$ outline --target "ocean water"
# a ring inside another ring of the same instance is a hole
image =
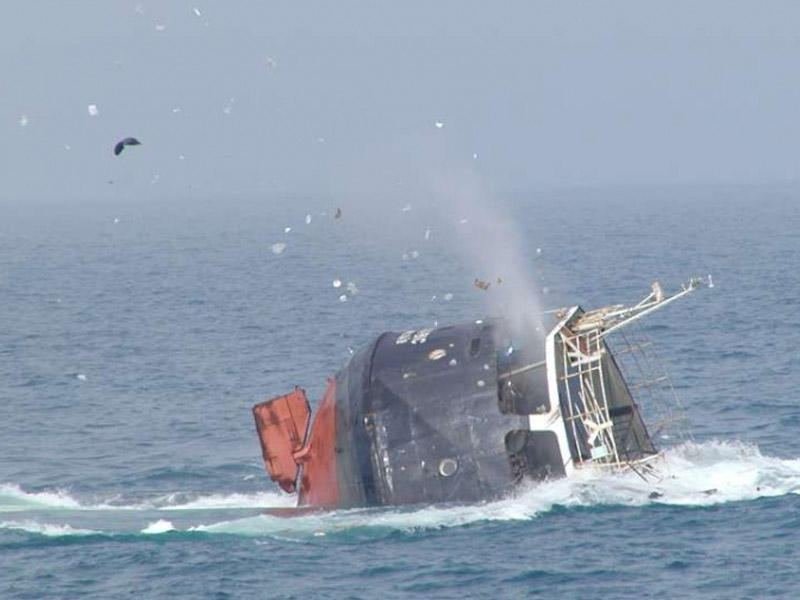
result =
[[[475,223],[461,215],[457,201],[438,211],[411,198],[359,200],[297,196],[59,201],[57,197],[31,204],[6,203],[0,221],[0,598],[253,597],[286,598],[515,597],[759,598],[800,596],[800,409],[800,335],[800,188],[753,186],[541,191],[482,201],[512,221],[522,242],[517,258],[540,295],[540,309],[578,303],[586,307],[640,300],[655,278],[671,290],[691,276],[713,274],[714,284],[652,316],[647,325],[692,424],[693,439],[667,446],[659,483],[645,482],[634,474],[590,475],[528,487],[509,498],[477,505],[341,511],[290,518],[263,515],[262,508],[294,505],[265,476],[249,408],[254,402],[303,384],[316,402],[328,377],[360,346],[382,331],[479,318],[487,314],[486,294],[472,285],[474,278],[510,277],[503,265],[475,259],[505,242],[477,234],[469,251],[454,243],[451,229],[469,233]]]

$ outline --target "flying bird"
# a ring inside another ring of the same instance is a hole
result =
[[[114,147],[114,155],[116,156],[120,155],[123,150],[125,146],[129,146],[142,145],[136,138],[132,137],[127,137],[118,142]]]

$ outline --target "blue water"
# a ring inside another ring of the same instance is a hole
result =
[[[800,455],[798,395],[800,303],[800,189],[753,186],[642,188],[537,192],[484,201],[513,218],[523,243],[519,256],[546,309],[577,302],[586,307],[639,300],[657,277],[668,290],[693,275],[713,274],[715,288],[700,291],[653,316],[648,325],[693,425],[694,441],[668,448],[658,485],[627,474],[546,483],[497,502],[475,506],[346,511],[288,519],[264,516],[261,507],[292,505],[264,475],[250,411],[252,403],[301,383],[318,399],[325,381],[357,347],[379,332],[484,317],[487,293],[472,287],[473,278],[516,277],[475,258],[503,241],[476,233],[470,252],[454,242],[451,229],[469,232],[475,221],[461,222],[458,201],[442,212],[415,200],[273,197],[126,199],[64,203],[55,198],[24,206],[4,204],[0,221],[0,598],[247,597],[546,597],[728,598],[799,597]],[[270,248],[279,241],[287,246],[280,255]],[[330,216],[338,205],[344,208],[341,220]]]

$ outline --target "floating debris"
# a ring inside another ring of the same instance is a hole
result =
[[[133,137],[126,137],[117,143],[114,147],[113,151],[115,156],[119,156],[123,150],[127,146],[132,146],[141,145],[140,141]]]
[[[444,123],[440,121],[436,121],[435,123],[435,127],[438,129],[442,129],[444,127]]]
[[[86,375],[82,373],[78,373],[77,375],[76,373],[76,378],[81,381],[85,381],[87,380],[87,376]]]
[[[537,256],[538,255],[542,254],[542,248],[538,247],[536,249]]]
[[[307,214],[305,218],[305,222],[307,225],[311,223],[312,221],[312,216],[309,212],[309,214]]]
[[[165,31],[166,27],[165,25],[161,24],[155,24],[155,30],[161,32]]]
[[[23,114],[22,114],[19,119],[19,124],[22,128],[27,126],[29,121],[27,115]]]
[[[408,212],[412,210],[412,208],[411,204],[407,204],[401,208],[401,212]]]
[[[475,278],[473,284],[474,282],[474,286],[482,290],[488,290],[491,284],[492,283],[488,282]]]
[[[120,221],[120,219],[116,217],[113,220],[113,222],[114,224],[118,224]]]
[[[233,107],[234,102],[235,104],[235,98],[231,97],[222,110],[224,114],[229,115],[231,114]]]
[[[337,279],[334,279],[332,283],[333,287],[336,288],[340,288],[342,284],[341,280]]]
[[[199,8],[195,7],[193,9],[194,14],[198,17],[201,17],[202,15],[202,14]]]
[[[176,114],[182,112],[182,111],[181,107],[173,107],[172,110],[173,113]]]
[[[342,302],[346,302],[347,300],[348,299],[346,294],[341,294],[339,297],[339,301]]]
[[[431,230],[430,228],[426,228],[424,235],[424,238],[426,241],[430,239],[431,235]]]
[[[453,294],[451,293],[446,293],[443,297],[445,301],[451,301],[453,298]]]
[[[272,243],[271,250],[274,254],[279,255],[283,253],[287,246],[287,244],[282,242],[278,242],[273,244]]]
[[[479,156],[478,153],[473,153],[472,156],[473,160],[477,160]]]
[[[456,366],[458,363],[457,359],[454,358],[450,360],[448,364],[451,366]]]
[[[292,227],[288,226],[284,228],[284,233],[290,233],[292,231]]]
[[[277,60],[272,57],[268,56],[265,59],[266,66],[271,69],[276,69],[278,64]]]
[[[353,295],[357,295],[359,292],[359,290],[354,282],[351,281],[347,283],[346,288],[348,292],[351,296]]]
[[[96,104],[89,104],[87,107],[88,114],[93,117],[98,115],[99,113],[98,108]]]
[[[497,277],[496,282],[499,285],[503,283],[503,279],[501,277]]]
[[[417,259],[419,256],[419,252],[416,250],[414,250],[410,252],[410,257],[413,259]]]
[[[468,219],[466,218],[462,218],[461,220],[460,218],[459,224],[466,224],[468,223]]]

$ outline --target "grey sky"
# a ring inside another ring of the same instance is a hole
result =
[[[765,182],[797,179],[800,144],[800,3],[791,1],[432,2],[230,2],[204,0],[83,2],[6,0],[0,24],[0,200],[40,197],[92,197],[110,193],[133,195],[292,191],[302,193],[358,189],[361,168],[372,186],[382,185],[375,173],[397,161],[414,165],[419,160],[443,160],[473,169],[495,189],[524,189],[528,186],[708,182]],[[128,134],[144,142],[114,159],[112,144]],[[90,117],[87,105],[96,103],[100,114]]]

